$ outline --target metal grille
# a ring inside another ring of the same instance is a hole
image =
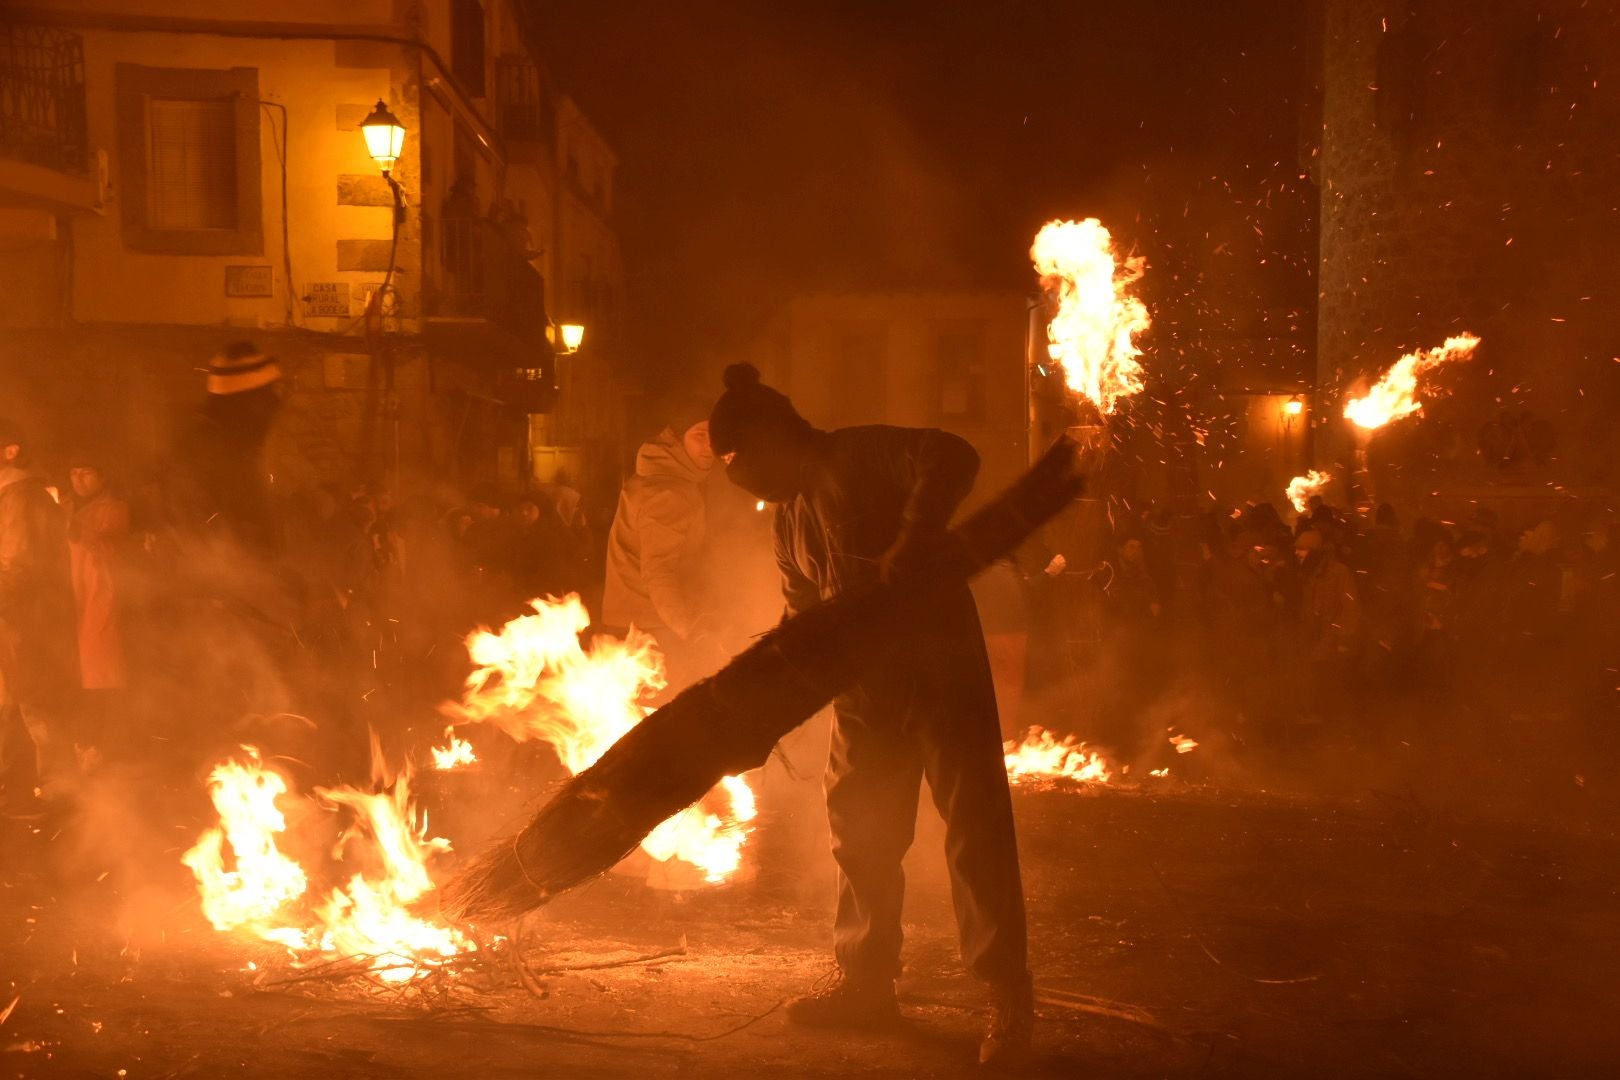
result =
[[[499,124],[502,135],[507,139],[536,141],[551,144],[554,140],[554,122],[538,69],[525,57],[508,55],[500,58],[497,67],[497,99]]]
[[[0,23],[0,155],[64,172],[85,175],[89,161],[82,38],[78,35],[48,27]]]

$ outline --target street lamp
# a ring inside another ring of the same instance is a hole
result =
[[[394,196],[396,225],[404,223],[405,211],[401,188],[391,173],[402,152],[406,129],[380,98],[376,106],[360,125],[368,153],[378,165]]]
[[[548,336],[554,345],[559,346],[563,355],[570,355],[578,351],[585,335],[585,327],[580,324],[565,323],[551,325],[548,329]]]
[[[1304,412],[1304,404],[1300,397],[1296,395],[1284,404],[1283,410],[1288,417],[1293,418],[1299,417]]]
[[[360,125],[369,154],[376,162],[385,177],[389,176],[395,163],[402,153],[405,133],[404,125],[391,113],[384,101],[379,100],[374,109]]]

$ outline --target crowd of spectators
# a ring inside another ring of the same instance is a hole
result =
[[[1417,518],[1405,527],[1396,508],[1386,503],[1359,512],[1313,499],[1292,523],[1265,501],[1177,519],[1162,508],[1114,515],[1110,555],[1089,569],[1069,566],[1042,586],[1056,597],[1036,606],[1032,637],[1064,643],[1056,667],[1110,662],[1100,692],[1103,713],[1140,713],[1179,678],[1193,683],[1255,740],[1288,743],[1316,728],[1375,733],[1403,701],[1421,707],[1444,697],[1483,709],[1558,708],[1579,713],[1595,724],[1614,717],[1620,674],[1620,563],[1609,519],[1600,512],[1572,513],[1510,530],[1489,507],[1478,506],[1457,521]]]

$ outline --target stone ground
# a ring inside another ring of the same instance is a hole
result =
[[[1620,965],[1620,838],[1595,815],[1566,815],[1559,825],[1443,810],[1407,789],[1311,797],[1172,782],[1146,787],[1017,790],[1041,1018],[1030,1076],[1190,1077],[1614,1075],[1620,1064],[1613,978]],[[269,949],[216,935],[203,924],[169,851],[138,886],[128,874],[53,876],[48,851],[67,837],[10,833],[0,851],[0,1011],[0,1077],[96,1077],[945,1076],[968,1076],[982,1017],[974,988],[957,967],[948,895],[937,869],[938,830],[925,825],[912,865],[903,1027],[854,1037],[794,1030],[774,1008],[828,970],[824,866],[771,860],[747,881],[700,892],[673,894],[617,874],[557,903],[530,922],[524,936],[530,966],[570,969],[539,976],[538,994],[523,988],[501,964],[469,973],[442,994],[380,995],[352,982],[270,983],[296,975]],[[679,956],[585,970],[681,947]]]

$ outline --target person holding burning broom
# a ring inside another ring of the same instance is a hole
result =
[[[913,838],[921,780],[925,775],[946,828],[946,853],[964,963],[993,993],[992,1023],[979,1051],[982,1065],[1007,1066],[1026,1054],[1033,1025],[1033,1000],[1019,859],[991,674],[978,614],[965,581],[942,586],[920,604],[893,659],[834,700],[835,720],[826,778],[827,809],[839,879],[835,932],[836,980],[788,1005],[789,1019],[808,1026],[863,1028],[898,1018],[895,981],[901,970],[902,860]],[[945,539],[949,520],[972,486],[980,459],[969,443],[944,431],[878,426],[818,431],[748,363],[726,369],[725,389],[710,416],[709,438],[734,484],[777,507],[773,533],[790,617],[843,595],[902,579],[927,563]]]

